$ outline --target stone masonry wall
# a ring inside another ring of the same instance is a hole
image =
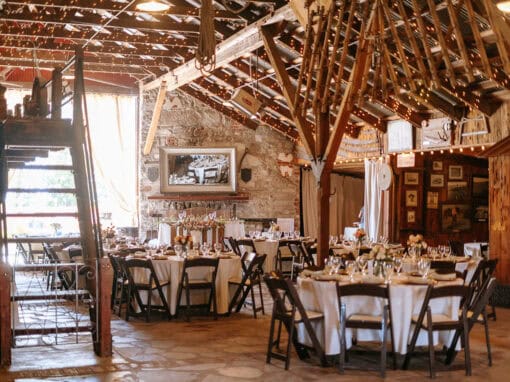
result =
[[[179,91],[168,93],[162,111],[159,125],[151,152],[147,157],[142,154],[151,120],[158,91],[151,91],[144,94],[142,113],[142,125],[140,131],[140,166],[139,170],[140,204],[140,234],[143,238],[146,231],[157,228],[157,221],[149,216],[149,210],[167,215],[169,208],[173,208],[169,202],[148,200],[148,196],[160,194],[159,165],[159,148],[172,146],[181,147],[237,147],[237,165],[247,147],[248,152],[241,167],[252,169],[252,179],[248,183],[240,179],[240,167],[237,168],[237,191],[249,194],[249,201],[236,204],[236,216],[241,219],[246,218],[262,218],[295,217],[296,230],[299,226],[299,168],[291,165],[287,166],[282,162],[295,156],[295,147],[293,142],[267,126],[259,126],[256,130],[252,130],[230,119],[190,96]],[[292,176],[287,173],[283,176],[284,169],[292,171]],[[232,205],[226,207],[231,209]]]

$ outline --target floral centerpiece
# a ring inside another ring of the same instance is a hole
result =
[[[415,252],[419,257],[422,253],[422,249],[426,249],[427,248],[427,244],[424,240],[422,235],[421,234],[413,235],[411,234],[407,240],[407,244],[409,248],[413,248]]]
[[[191,248],[193,244],[193,240],[191,235],[177,235],[176,237],[175,235],[174,242],[176,244],[180,244],[185,247]]]
[[[115,226],[111,225],[102,230],[102,235],[104,238],[111,239],[115,237],[116,235],[116,230]]]
[[[355,233],[354,235],[358,244],[361,245],[361,244],[365,238],[366,237],[366,233],[364,229],[362,228],[358,228]]]
[[[206,215],[202,216],[189,215],[185,216],[179,220],[178,224],[183,226],[187,231],[207,229],[213,229],[224,226],[225,222],[223,220],[217,219],[215,215],[211,214]]]
[[[375,245],[371,250],[368,257],[374,260],[374,275],[379,276],[381,275],[384,276],[385,268],[385,264],[389,263],[393,263],[396,252],[386,245]]]
[[[271,222],[271,225],[269,229],[269,232],[279,232],[280,230],[280,229],[279,225],[274,222]]]

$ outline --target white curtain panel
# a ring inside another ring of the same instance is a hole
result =
[[[382,208],[382,193],[378,187],[378,177],[379,171],[383,164],[379,161],[365,160],[365,191],[364,195],[365,229],[368,237],[373,241],[378,241],[382,227],[381,222],[382,216],[381,212]]]
[[[330,235],[337,235],[343,234],[345,227],[353,226],[353,222],[358,221],[358,215],[364,201],[364,180],[336,174],[332,174],[330,191],[331,195],[330,200]],[[303,178],[302,182],[303,212],[304,230],[306,236],[317,237],[318,218],[317,211],[317,187],[315,179],[311,171],[302,171]]]

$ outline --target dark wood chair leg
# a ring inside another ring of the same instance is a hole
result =
[[[427,329],[428,337],[429,359],[429,365],[430,377],[435,379],[434,360],[435,357],[434,352],[433,336],[432,327],[432,315],[429,307],[427,311]]]
[[[487,351],[488,361],[488,365],[492,367],[492,358],[490,340],[488,322],[488,315],[485,309],[482,312],[484,323],[483,321],[484,327],[485,335]]]
[[[466,317],[464,315],[464,327],[463,331],[464,343],[464,349],[465,361],[466,375],[470,377],[472,373],[471,370],[470,347],[469,338],[469,323]]]

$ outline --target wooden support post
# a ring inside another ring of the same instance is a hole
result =
[[[56,120],[61,120],[62,92],[62,75],[61,68],[55,68],[52,73],[51,92],[51,119]]]
[[[97,355],[103,357],[111,356],[112,354],[111,316],[111,296],[113,277],[113,270],[110,262],[108,258],[102,258],[97,260],[98,294],[96,301],[97,310],[95,328],[94,350]]]
[[[161,84],[156,101],[148,133],[143,151],[143,154],[146,155],[150,154],[158,125],[163,105],[165,100],[167,89],[167,84],[165,80]]]
[[[11,319],[11,281],[12,271],[10,266],[5,262],[0,262],[0,367],[5,367],[11,365],[11,352],[12,342]]]
[[[329,253],[329,230],[330,208],[329,201],[330,195],[331,171],[325,169],[321,173],[317,191],[318,234],[317,241],[317,265],[321,267],[324,266],[324,261],[327,257]]]

